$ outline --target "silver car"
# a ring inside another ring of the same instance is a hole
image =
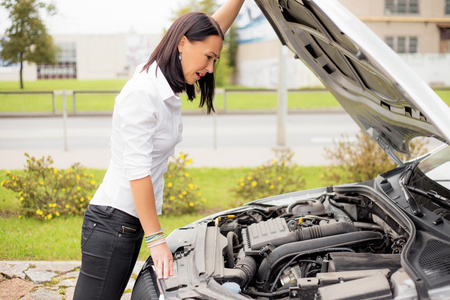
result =
[[[375,141],[399,166],[366,182],[332,186],[280,195],[251,202],[244,206],[215,214],[176,230],[168,237],[167,242],[174,256],[175,276],[165,280],[157,280],[151,258],[147,260],[138,277],[132,295],[132,299],[410,299],[450,299],[450,133],[450,109],[392,50],[351,13],[334,0],[255,0],[276,32],[282,44],[288,46],[319,78],[364,132]],[[416,137],[425,137],[438,140],[443,144],[426,155],[411,161],[401,161],[395,153],[409,153],[409,142]]]

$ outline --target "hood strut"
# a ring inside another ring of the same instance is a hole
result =
[[[367,129],[366,134],[379,144],[381,147],[392,160],[400,166],[403,166],[404,164],[401,159],[397,156],[390,143],[383,134],[382,132],[371,127],[372,128]]]

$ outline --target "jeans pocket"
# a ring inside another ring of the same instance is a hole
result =
[[[138,226],[125,223],[122,223],[122,224],[119,229],[119,237],[120,235],[127,236],[133,236],[139,233],[139,228]]]
[[[94,230],[97,225],[97,223],[85,218],[83,222],[82,228],[81,239],[81,247],[83,247],[87,242],[92,234]]]

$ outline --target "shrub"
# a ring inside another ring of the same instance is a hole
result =
[[[39,219],[47,220],[64,215],[82,215],[89,203],[92,193],[96,190],[98,185],[93,178],[93,174],[88,175],[85,168],[78,163],[74,164],[68,170],[59,170],[51,166],[54,162],[50,157],[38,159],[31,157],[26,153],[27,161],[23,176],[7,171],[7,176],[9,179],[2,181],[1,185],[6,188],[18,193],[17,197],[21,204],[21,214],[28,216],[33,216]]]
[[[190,164],[192,164],[192,159],[188,158],[188,154],[180,153],[178,157],[174,157],[168,164],[168,168],[164,176],[165,183],[163,197],[163,210],[165,214],[180,215],[194,213],[202,210],[206,201],[202,196],[197,185],[194,184],[194,179],[186,168]]]
[[[356,141],[350,141],[348,136],[343,136],[338,142],[337,147],[332,149],[328,148],[325,149],[325,157],[338,162],[329,167],[328,171],[323,177],[334,184],[340,183],[357,182],[361,182],[373,179],[379,174],[394,169],[397,165],[381,148],[377,143],[361,132],[356,135]],[[425,139],[415,139],[409,144],[411,156],[416,157],[425,154],[427,151],[425,147],[426,143]],[[408,156],[404,154],[398,154],[399,158],[403,161],[408,159]]]
[[[274,195],[296,191],[304,187],[305,183],[301,173],[299,171],[298,165],[292,162],[293,153],[289,150],[281,150],[275,152],[275,159],[269,161],[264,165],[259,166],[252,170],[243,178],[241,178],[235,191],[237,197],[241,198],[245,202],[256,199],[267,197]]]

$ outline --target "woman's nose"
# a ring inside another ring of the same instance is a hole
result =
[[[206,68],[207,72],[209,73],[213,73],[214,65],[214,61],[212,60],[213,61],[209,62]]]

